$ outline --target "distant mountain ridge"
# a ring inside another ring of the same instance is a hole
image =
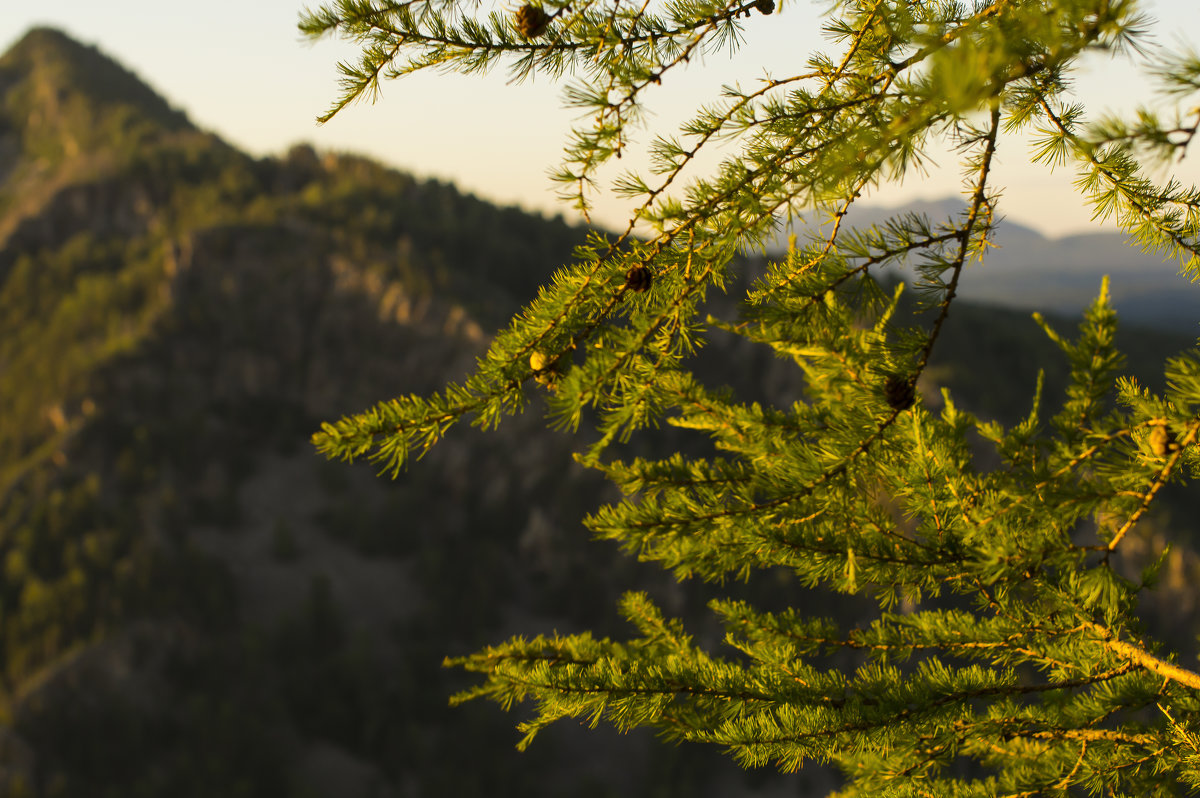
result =
[[[1200,283],[1192,283],[1180,274],[1179,264],[1131,245],[1124,234],[1110,232],[1082,233],[1053,238],[1005,218],[997,226],[993,248],[983,264],[969,264],[960,284],[959,295],[972,301],[1005,307],[1075,316],[1096,297],[1103,274],[1110,277],[1110,293],[1122,320],[1133,324],[1200,334]],[[934,224],[956,218],[966,209],[962,200],[953,197],[896,206],[854,206],[842,224],[856,227],[879,225],[898,215],[914,213],[928,217]],[[800,235],[819,231],[820,224],[808,225],[803,220],[793,228]],[[771,248],[775,252],[786,251],[788,232],[778,235]]]
[[[130,150],[168,132],[196,131],[184,113],[175,109],[136,76],[94,48],[81,44],[52,28],[35,28],[22,37],[0,59],[0,167],[0,181],[37,175],[43,178],[69,161],[98,156],[105,159]]]
[[[94,48],[84,45],[51,28],[34,28],[19,40],[0,59],[0,193],[0,250],[22,220],[38,216],[63,187],[99,178],[146,147],[170,137],[203,138],[218,144],[216,137],[198,131],[183,112],[174,109],[136,76]]]

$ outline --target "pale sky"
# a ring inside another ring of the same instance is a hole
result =
[[[200,125],[255,155],[280,154],[295,142],[307,141],[319,148],[361,153],[423,177],[436,177],[491,201],[570,216],[545,174],[558,164],[574,112],[562,109],[561,86],[541,76],[531,83],[510,86],[503,71],[483,78],[431,73],[385,83],[381,103],[354,105],[322,127],[313,121],[336,97],[336,61],[354,54],[349,45],[327,39],[313,46],[302,41],[295,25],[303,0],[207,0],[198,4],[175,0],[58,0],[52,3],[12,3],[0,18],[0,50],[6,49],[33,25],[51,25],[119,60]],[[746,19],[746,45],[732,64],[725,54],[713,54],[685,75],[667,78],[651,101],[651,125],[639,135],[644,145],[654,132],[671,132],[693,107],[715,98],[722,84],[735,81],[749,87],[766,71],[785,76],[800,71],[813,49],[835,50],[820,38],[819,15],[825,0],[788,0],[779,15]],[[1054,236],[1096,228],[1071,184],[1072,172],[1027,165],[1028,144],[1014,139],[999,150],[1004,215]],[[1127,111],[1148,97],[1128,66],[1095,59],[1077,81],[1081,100],[1097,110]],[[1155,0],[1142,5],[1156,20],[1157,40],[1176,49],[1184,41],[1200,49],[1200,3],[1195,0]],[[883,205],[958,194],[960,177],[954,161],[945,158],[947,168],[883,190],[870,199]],[[612,227],[624,227],[626,203],[611,197],[598,200],[594,220]],[[1175,173],[1188,182],[1200,182],[1200,149]],[[629,156],[619,163],[624,170],[643,161]]]

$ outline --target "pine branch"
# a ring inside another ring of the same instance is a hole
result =
[[[405,397],[325,427],[315,440],[325,454],[401,469],[465,418],[488,428],[523,408],[534,385],[544,387],[550,427],[595,433],[577,460],[604,473],[625,495],[585,520],[594,533],[687,579],[760,581],[764,572],[782,574],[830,603],[829,618],[808,605],[769,613],[727,598],[711,602],[734,657],[720,658],[637,593],[621,606],[637,633],[624,642],[579,635],[513,640],[446,663],[478,674],[481,682],[454,699],[533,704],[521,746],[564,717],[655,729],[668,739],[721,745],[743,765],[795,770],[815,759],[847,774],[847,795],[1033,795],[1090,789],[1169,795],[1200,777],[1171,747],[1191,741],[1198,677],[1153,644],[1121,640],[1138,622],[1138,594],[1153,584],[1153,567],[1137,583],[1118,574],[1108,560],[1161,496],[1163,486],[1200,466],[1200,356],[1172,359],[1161,398],[1123,379],[1106,282],[1072,341],[1036,317],[1071,369],[1066,398],[1044,422],[1040,376],[1026,417],[1010,429],[961,411],[947,391],[936,418],[917,395],[938,377],[929,368],[972,260],[986,260],[1001,201],[992,184],[1001,127],[1016,132],[1044,122],[1034,161],[1082,164],[1081,191],[1148,241],[1194,258],[1200,189],[1145,181],[1140,159],[1187,152],[1197,128],[1192,121],[1163,122],[1150,112],[1077,131],[1084,109],[1071,106],[1070,70],[1088,50],[1138,51],[1144,24],[1125,0],[1059,0],[962,4],[851,0],[831,11],[825,32],[842,47],[837,57],[814,55],[804,70],[745,89],[728,85],[675,133],[651,140],[651,175],[622,174],[613,189],[632,206],[621,234],[593,237],[492,343],[470,378],[430,397]],[[380,80],[435,66],[470,73],[508,63],[515,77],[579,69],[564,101],[588,114],[574,132],[557,181],[585,213],[602,167],[631,148],[649,97],[701,54],[740,46],[745,14],[776,12],[772,2],[586,0],[489,15],[451,0],[393,3],[341,0],[306,21],[308,34],[348,33],[364,46],[360,64],[346,68],[343,101],[377,90]],[[868,230],[852,230],[846,213],[869,190],[917,172],[933,143],[952,143],[965,170],[966,210],[945,222],[904,214]],[[716,330],[783,358],[804,387],[779,408],[700,383],[691,358]],[[710,289],[738,287],[747,268],[736,253],[763,246],[783,218],[819,209],[829,215],[829,227],[756,277],[735,314],[708,305]],[[606,461],[614,446],[665,422],[712,454]],[[914,296],[878,283],[882,270],[911,264]],[[1195,90],[1199,70],[1185,58],[1166,77],[1181,92]],[[694,176],[717,143],[728,147],[707,175]],[[840,594],[872,600],[851,611]],[[966,759],[978,776],[962,777],[956,762]]]

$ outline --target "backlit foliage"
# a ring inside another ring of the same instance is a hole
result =
[[[656,729],[665,739],[717,744],[743,764],[796,770],[809,760],[836,765],[848,782],[842,795],[1178,795],[1200,786],[1200,677],[1144,633],[1137,614],[1138,593],[1154,584],[1153,564],[1138,578],[1117,572],[1115,555],[1166,485],[1195,470],[1200,422],[1200,351],[1166,362],[1167,391],[1156,396],[1121,375],[1122,358],[1113,345],[1115,318],[1104,287],[1073,338],[1042,324],[1071,366],[1071,384],[1062,400],[1033,392],[1026,420],[1007,429],[930,394],[925,372],[969,262],[985,259],[1001,206],[992,179],[1002,130],[1033,138],[1033,161],[1077,170],[1081,200],[1118,221],[1142,245],[1177,257],[1189,278],[1200,276],[1197,188],[1152,180],[1150,166],[1186,155],[1198,117],[1146,111],[1130,119],[1090,119],[1070,91],[1069,73],[1083,53],[1104,49],[1147,68],[1185,108],[1197,92],[1196,56],[1146,54],[1147,20],[1126,0],[998,0],[992,3],[843,0],[832,5],[824,26],[833,50],[811,56],[796,75],[767,77],[752,89],[728,87],[677,132],[654,139],[649,175],[624,174],[614,188],[630,201],[629,227],[621,234],[595,234],[494,340],[472,376],[433,395],[401,397],[323,427],[315,444],[330,457],[369,458],[394,474],[464,419],[490,428],[543,392],[551,424],[569,430],[595,428],[578,459],[604,472],[626,496],[585,519],[592,532],[687,579],[752,581],[783,568],[803,586],[873,599],[873,613],[810,614],[803,605],[772,612],[730,597],[710,604],[725,633],[723,644],[701,643],[643,594],[629,594],[621,608],[635,633],[621,642],[584,634],[511,640],[451,663],[481,674],[478,686],[459,696],[535,707],[524,741],[563,717]],[[566,198],[586,212],[599,169],[629,146],[630,126],[645,121],[645,98],[696,57],[738,48],[747,24],[790,25],[788,5],[684,0],[667,4],[595,0],[544,3],[537,31],[512,10],[446,0],[340,0],[303,16],[305,33],[345,35],[362,45],[360,61],[342,65],[344,92],[329,114],[377,90],[380,80],[424,69],[566,76],[565,99],[588,114],[573,133],[557,179]],[[842,219],[864,191],[908,174],[936,143],[956,146],[964,176],[965,209],[945,220],[905,214],[872,229],[852,230]],[[701,382],[690,368],[696,351],[716,332],[739,335],[793,361],[807,382],[804,398],[786,407],[753,403]],[[754,279],[735,318],[709,312],[709,293],[740,284],[740,252],[762,243],[784,216],[823,213],[829,222]],[[662,423],[693,431],[713,445],[659,459],[621,458],[615,445]],[[705,178],[684,175],[700,152],[721,142],[727,155]],[[880,277],[908,263],[912,303]]]

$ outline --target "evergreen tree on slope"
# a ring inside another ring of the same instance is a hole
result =
[[[461,420],[492,428],[543,391],[554,427],[595,426],[594,442],[577,456],[615,481],[627,498],[585,520],[594,533],[685,578],[754,580],[770,569],[787,568],[805,584],[872,598],[875,617],[853,625],[795,608],[771,612],[731,598],[711,602],[726,634],[720,648],[704,647],[642,594],[627,595],[621,608],[636,632],[620,642],[583,634],[512,640],[451,662],[481,675],[479,685],[458,697],[535,706],[523,743],[560,718],[655,728],[665,739],[716,744],[743,764],[795,770],[809,760],[832,763],[848,778],[844,795],[1181,795],[1200,788],[1200,677],[1143,632],[1136,613],[1138,592],[1153,586],[1154,566],[1133,580],[1114,569],[1115,555],[1166,484],[1195,471],[1200,423],[1200,351],[1166,362],[1166,392],[1157,396],[1119,375],[1113,313],[1102,290],[1074,338],[1044,326],[1071,364],[1071,385],[1060,409],[1044,412],[1038,387],[1025,420],[1008,430],[958,409],[948,394],[935,415],[916,392],[970,261],[984,259],[1000,208],[992,176],[1002,130],[1033,136],[1035,162],[1077,170],[1079,192],[1100,217],[1113,217],[1143,245],[1178,258],[1190,280],[1200,278],[1200,191],[1148,177],[1156,163],[1186,155],[1200,117],[1155,113],[1089,123],[1070,91],[1069,73],[1086,51],[1105,50],[1147,69],[1180,107],[1200,89],[1200,56],[1145,50],[1148,26],[1131,0],[837,0],[825,25],[836,52],[812,56],[797,74],[726,89],[674,135],[653,139],[650,175],[625,174],[614,185],[632,207],[624,234],[595,235],[493,342],[471,377],[434,395],[396,398],[322,428],[314,442],[328,457],[369,458],[394,474]],[[341,66],[345,91],[329,114],[377,90],[380,80],[430,68],[478,73],[504,64],[517,76],[570,74],[566,100],[589,114],[573,132],[558,179],[564,195],[586,214],[599,170],[626,149],[648,98],[694,58],[739,45],[745,25],[788,25],[788,9],[769,0],[627,3],[620,0],[551,0],[513,10],[450,0],[338,0],[302,16],[308,35],[340,34],[361,44],[361,59]],[[713,329],[734,333],[792,360],[806,379],[806,397],[788,407],[763,407],[698,382],[688,363]],[[954,144],[965,174],[966,211],[946,220],[904,215],[869,230],[851,230],[842,217],[862,193],[916,169],[928,147]],[[708,294],[734,283],[738,251],[761,244],[783,216],[816,210],[830,221],[753,283],[736,318],[716,318],[705,309]],[[718,455],[620,460],[612,445],[663,421],[710,438]],[[879,278],[902,261],[914,264],[919,323]],[[691,176],[697,157],[721,141],[729,154],[708,177]]]

